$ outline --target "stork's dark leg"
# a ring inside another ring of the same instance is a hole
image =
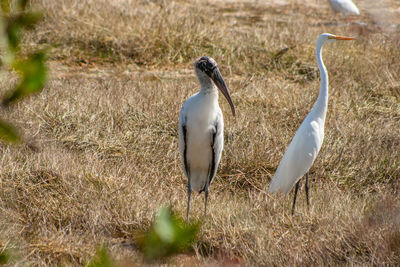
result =
[[[206,190],[205,193],[205,205],[204,214],[204,218],[206,218],[207,203],[208,199],[208,190]]]
[[[188,179],[187,190],[188,197],[187,204],[187,223],[189,223],[189,215],[190,207],[191,191],[191,186],[190,179]]]
[[[306,176],[305,189],[306,195],[307,207],[309,210],[309,204],[310,206],[309,201],[309,172],[307,171]]]
[[[208,199],[209,189],[209,180],[207,180],[204,192],[205,194],[205,205],[204,214],[204,218],[206,218],[207,203]]]
[[[295,206],[296,202],[296,199],[298,191],[300,184],[300,180],[296,183],[295,188],[293,203],[292,210],[292,215],[294,215]]]

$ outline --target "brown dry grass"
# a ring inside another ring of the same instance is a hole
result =
[[[69,1],[35,0],[33,7],[44,11],[45,19],[34,33],[26,35],[24,47],[51,46],[51,78],[44,92],[17,105],[12,113],[4,115],[17,122],[28,140],[38,148],[1,146],[0,215],[0,245],[15,248],[15,263],[23,265],[83,265],[93,255],[98,244],[106,244],[118,260],[140,264],[141,259],[134,242],[135,232],[148,226],[159,206],[167,203],[184,216],[186,201],[185,179],[181,171],[177,145],[177,119],[181,104],[199,88],[190,64],[200,55],[209,55],[215,58],[231,90],[238,113],[236,119],[226,112],[225,149],[216,180],[212,185],[208,217],[203,224],[200,239],[191,253],[173,258],[168,263],[179,265],[228,265],[237,263],[255,265],[400,265],[400,49],[399,21],[376,21],[378,16],[365,14],[358,20],[366,21],[368,26],[331,26],[332,14],[325,1],[293,2],[284,5],[249,1],[148,1],[130,0],[108,1]],[[321,32],[358,36],[358,41],[327,45],[323,54],[329,71],[331,88],[324,145],[311,171],[311,209],[307,211],[302,192],[295,217],[289,216],[291,196],[267,195],[266,189],[284,151],[295,131],[312,106],[319,89],[318,73],[314,58],[314,42]],[[202,219],[203,197],[195,195],[191,217]],[[9,77],[2,73],[1,90],[10,86]],[[230,111],[228,105],[221,99],[223,111]],[[398,4],[386,1],[394,9]],[[286,47],[287,52],[277,56]]]

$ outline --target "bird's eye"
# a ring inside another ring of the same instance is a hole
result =
[[[214,69],[216,66],[210,62],[208,61],[205,62],[205,67],[210,70],[214,70]]]

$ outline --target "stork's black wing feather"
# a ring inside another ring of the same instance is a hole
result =
[[[184,166],[185,170],[189,180],[190,174],[190,169],[187,160],[187,129],[185,124],[183,122],[182,127],[183,136],[184,144],[183,150]]]
[[[216,121],[214,125],[214,128],[212,132],[211,133],[211,150],[212,154],[211,161],[209,166],[208,175],[208,180],[204,186],[204,187],[200,192],[200,193],[204,191],[205,191],[207,183],[209,186],[213,180],[215,176],[217,164],[216,160],[217,156],[217,151],[214,145],[215,145],[217,134],[218,136],[218,121]]]

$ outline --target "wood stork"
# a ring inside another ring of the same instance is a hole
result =
[[[188,180],[187,187],[187,221],[189,221],[190,199],[192,189],[200,193],[204,191],[205,195],[205,201],[204,216],[206,216],[207,202],[210,184],[215,176],[220,161],[223,148],[223,116],[218,103],[218,88],[228,101],[231,107],[232,112],[235,117],[235,108],[228,89],[223,79],[214,59],[207,57],[201,57],[195,61],[194,67],[200,86],[200,91],[187,99],[181,108],[179,119],[179,149],[184,173]]]
[[[356,5],[351,1],[353,0],[328,0],[330,5],[333,10],[335,14],[339,12],[340,12],[346,17],[348,13],[349,14],[359,15],[360,14],[358,9]]]
[[[337,36],[325,33],[319,36],[316,43],[316,58],[320,74],[320,88],[318,97],[311,111],[304,120],[300,126],[288,147],[274,175],[269,188],[269,192],[279,192],[288,193],[295,183],[296,185],[294,195],[292,210],[292,214],[294,214],[297,193],[299,188],[301,177],[306,174],[305,190],[307,201],[307,206],[309,206],[309,201],[308,172],[318,154],[324,139],[324,126],[328,102],[328,74],[322,59],[322,48],[325,43],[340,40],[354,40],[354,38],[342,36]]]

